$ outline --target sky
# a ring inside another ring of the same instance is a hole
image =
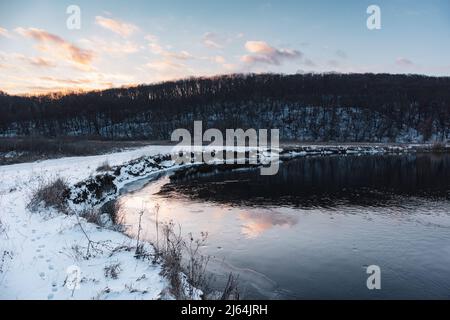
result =
[[[450,76],[450,0],[344,0],[340,1],[264,0],[148,0],[144,1],[136,0],[88,0],[33,0],[0,0],[0,90],[12,94],[34,94],[78,90],[93,90],[152,83],[194,76],[211,76],[223,74],[272,72],[289,74],[307,72],[362,72],[413,73],[440,76]],[[366,22],[371,14],[366,11],[371,4],[380,7],[381,29],[369,30]],[[73,4],[80,9],[80,28],[68,28],[67,21],[71,16],[66,10]]]

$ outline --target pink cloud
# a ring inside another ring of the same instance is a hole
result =
[[[58,36],[50,33],[44,30],[33,28],[23,29],[25,28],[18,28],[14,30],[22,36],[32,39],[43,45],[38,47],[41,51],[55,53],[54,50],[56,48],[58,52],[62,54],[64,57],[69,59],[73,62],[83,65],[89,65],[92,61],[94,57],[92,51],[82,49],[69,42]]]
[[[11,36],[8,30],[4,28],[0,27],[0,36],[7,37],[5,38],[10,38]]]
[[[270,46],[265,42],[263,41],[247,41],[245,45],[246,50],[251,53],[266,54],[270,54],[276,51],[277,50]]]
[[[100,16],[96,16],[95,18],[96,24],[117,34],[123,37],[127,37],[140,29],[135,25],[117,20]]]
[[[141,51],[141,46],[133,42],[129,41],[120,42],[114,41],[107,41],[103,39],[94,37],[89,39],[83,39],[78,42],[82,44],[86,47],[90,48],[97,53],[105,53],[109,55],[117,57],[135,53]]]
[[[19,58],[33,66],[48,68],[51,68],[57,66],[53,62],[45,58],[41,57],[27,57],[23,56]]]
[[[185,68],[186,66],[182,64],[177,63],[167,59],[162,59],[164,60],[159,60],[147,63],[145,66],[150,69],[157,70],[157,71],[176,70],[180,70]]]
[[[242,62],[250,64],[257,63],[263,63],[275,65],[280,65],[283,60],[293,60],[301,58],[303,55],[300,51],[296,50],[288,49],[279,49],[274,47],[263,41],[247,41],[245,45],[246,50],[252,54],[242,56],[241,59]]]

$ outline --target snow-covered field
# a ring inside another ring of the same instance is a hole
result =
[[[171,297],[167,294],[168,281],[160,275],[161,265],[133,258],[133,251],[127,251],[127,247],[132,246],[132,240],[121,233],[100,228],[93,224],[80,220],[84,230],[92,241],[98,242],[97,250],[91,250],[94,256],[87,260],[83,256],[88,244],[76,217],[63,215],[51,210],[31,213],[26,207],[32,190],[43,179],[62,177],[72,184],[94,175],[97,167],[105,161],[114,166],[142,156],[168,153],[171,147],[151,146],[135,150],[97,156],[66,158],[6,166],[0,166],[0,218],[4,231],[0,235],[0,299],[154,299]]]

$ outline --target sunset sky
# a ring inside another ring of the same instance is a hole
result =
[[[52,91],[101,89],[120,86],[155,82],[192,76],[204,76],[242,72],[368,72],[417,73],[431,75],[450,75],[450,0],[420,1],[416,0],[342,1],[258,1],[254,0],[226,1],[203,0],[119,1],[55,1],[0,1],[0,90],[13,94],[43,93]],[[382,26],[381,30],[367,30],[367,7],[372,4],[380,5]],[[78,5],[81,10],[81,30],[69,30],[66,26],[67,15],[66,10],[69,5]]]

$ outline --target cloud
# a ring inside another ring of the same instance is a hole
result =
[[[50,77],[40,77],[39,79],[44,81],[60,83],[61,84],[70,84],[75,85],[88,84],[93,82],[92,80],[88,79],[66,79]]]
[[[194,70],[182,63],[167,58],[163,58],[148,62],[148,63],[142,66],[145,68],[139,69],[143,72],[142,75],[141,82],[155,82],[172,80],[185,78],[194,75],[198,75],[198,72],[194,72]],[[147,72],[150,68],[151,72]]]
[[[196,58],[193,55],[186,51],[182,51],[179,53],[166,52],[165,54],[168,58],[169,57],[179,60],[187,60]]]
[[[60,92],[83,91],[102,89],[127,85],[133,82],[133,77],[128,75],[111,73],[89,72],[90,73],[85,73],[81,76],[77,77],[72,74],[67,78],[61,75],[47,76],[36,77],[24,82],[29,86],[26,87],[28,92],[39,93]],[[22,87],[25,85],[22,82]]]
[[[146,39],[148,41],[152,43],[155,43],[159,41],[159,39],[156,35],[150,34],[147,35],[143,38]]]
[[[8,30],[4,28],[0,27],[0,36],[6,37],[7,38],[11,38],[11,36]]]
[[[269,54],[277,50],[270,46],[265,42],[263,41],[247,41],[245,45],[246,50],[251,53],[256,53]]]
[[[165,51],[158,43],[149,43],[148,45],[150,49],[150,51],[154,54],[158,55],[162,55]]]
[[[0,51],[0,60],[8,63],[3,65],[4,68],[8,67],[16,69],[23,69],[25,63],[34,66],[38,67],[49,68],[56,67],[55,63],[48,59],[43,57],[28,57],[20,53],[6,53]]]
[[[216,49],[220,49],[224,47],[219,43],[219,39],[218,35],[212,32],[208,32],[204,34],[202,38],[202,42],[206,47]]]
[[[73,70],[71,64],[58,63],[60,61],[53,61],[57,64],[55,69],[47,69],[45,66],[52,63],[52,59],[48,60],[44,57],[28,57],[20,53],[9,53],[0,51],[0,64],[6,63],[6,69],[0,71],[0,86],[6,91],[12,94],[38,94],[43,93],[73,91],[73,90],[82,91],[102,89],[117,87],[131,83],[136,83],[135,73],[128,73],[102,72],[92,68],[86,71],[80,68],[79,70]],[[37,66],[30,69],[30,64]],[[113,70],[108,67],[108,71]]]
[[[83,39],[79,41],[86,47],[92,48],[93,51],[100,53],[105,53],[115,57],[122,56],[129,54],[135,53],[141,50],[141,47],[135,43],[130,41],[121,42],[111,41],[107,41],[102,39],[96,38],[89,39]]]
[[[178,60],[187,60],[193,59],[197,58],[195,57],[187,51],[184,50],[179,52],[172,52],[164,48],[158,43],[158,39],[157,37],[152,35],[149,35],[144,38],[150,41],[148,45],[150,49],[151,52],[156,55],[159,55],[165,58],[165,60],[173,59]]]
[[[405,67],[413,66],[415,64],[410,60],[409,59],[402,57],[400,57],[396,59],[396,64],[400,66]]]
[[[177,63],[168,59],[161,59],[163,60],[158,60],[150,62],[145,65],[147,68],[159,71],[177,70],[181,70],[187,67],[183,64]]]
[[[212,62],[218,65],[222,68],[222,71],[228,72],[232,71],[237,72],[239,67],[237,64],[229,63],[226,58],[220,55],[216,55],[218,56],[208,56],[200,57],[199,59],[206,61]],[[214,71],[212,74],[216,74]]]
[[[102,50],[107,53],[114,55],[121,55],[135,53],[139,51],[140,49],[138,45],[132,42],[128,42],[123,43],[113,42],[107,43],[106,45],[102,46]]]
[[[45,58],[41,57],[26,57],[24,56],[20,58],[24,61],[25,61],[31,65],[38,67],[51,68],[55,67],[56,65],[56,64],[49,60]]]
[[[110,81],[103,81],[99,79],[91,79],[85,78],[71,79],[59,78],[47,76],[43,76],[38,79],[44,82],[50,83],[53,88],[57,87],[59,90],[57,91],[63,91],[72,89],[77,88],[75,89],[84,91],[96,88],[102,88],[104,89],[113,87],[114,83]],[[41,86],[43,92],[45,92],[45,86]],[[47,90],[48,93],[48,87]]]
[[[21,27],[19,27],[15,29],[15,31],[22,36],[30,38],[32,38],[37,41],[42,42],[48,41],[49,42],[60,43],[64,43],[64,40],[58,36],[47,32],[44,30],[39,29],[35,28],[30,28],[26,29]]]
[[[183,60],[196,59],[193,55],[186,51],[182,51],[178,53],[174,52],[171,52],[163,48],[158,44],[149,44],[150,49],[153,54],[162,56],[166,58],[172,58],[178,60]]]
[[[148,35],[144,38],[149,41],[148,46],[151,53],[157,57],[157,58],[147,63],[141,68],[137,69],[146,72],[143,81],[149,81],[149,72],[144,69],[148,69],[152,70],[151,75],[151,81],[164,81],[185,78],[183,77],[195,75],[194,71],[186,64],[186,60],[203,59],[194,56],[189,52],[184,50],[177,52],[170,51],[171,46],[164,46],[159,43],[159,38],[154,35]]]
[[[117,20],[100,16],[96,16],[95,19],[96,24],[117,34],[125,38],[131,35],[135,32],[139,30],[139,28],[135,25]]]
[[[279,49],[271,46],[267,43],[263,41],[247,41],[245,45],[246,50],[252,54],[242,56],[241,59],[242,62],[250,64],[258,63],[262,63],[274,65],[279,65],[285,60],[293,60],[301,58],[303,55],[300,51],[296,50],[288,49]]]
[[[80,65],[89,66],[93,59],[94,55],[92,51],[82,49],[69,42],[58,36],[50,33],[44,30],[33,28],[23,29],[25,28],[16,28],[15,31],[23,37],[30,38],[38,42],[41,45],[37,48],[41,51],[59,55],[63,58],[68,59],[73,62]]]
[[[163,47],[159,42],[158,36],[148,35],[144,38],[149,41],[148,46],[151,52],[158,57],[158,58],[149,62],[143,66],[146,69],[152,69],[152,77],[153,81],[163,81],[186,77],[186,76],[194,74],[192,69],[186,64],[186,61],[196,59],[203,59],[194,56],[187,51],[183,50],[179,52],[170,51],[171,46],[167,46]]]

